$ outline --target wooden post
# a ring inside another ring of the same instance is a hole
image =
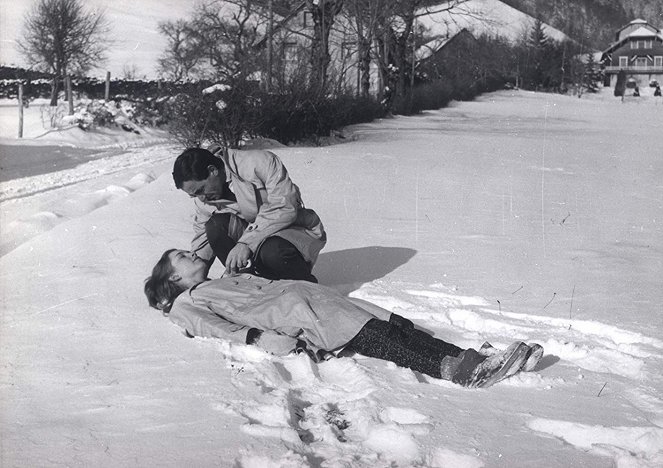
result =
[[[110,79],[111,75],[110,71],[107,71],[106,77],[105,88],[105,101],[107,101],[109,100],[110,90]]]
[[[66,86],[67,99],[68,101],[69,115],[73,115],[74,113],[73,98],[72,91],[71,76],[67,75],[65,80]]]
[[[267,92],[270,92],[272,87],[273,63],[273,23],[274,19],[273,10],[273,0],[269,0],[268,8],[269,10],[268,33],[268,62],[267,85]]]
[[[18,133],[18,138],[22,138],[23,136],[23,119],[24,121],[23,114],[23,84],[19,82],[18,93],[19,118]]]

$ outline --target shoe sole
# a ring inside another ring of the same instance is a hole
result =
[[[544,350],[542,346],[536,343],[531,343],[527,345],[531,348],[531,350],[526,361],[521,369],[524,372],[533,372],[544,354]],[[488,357],[500,352],[489,343],[485,342],[479,350],[479,354]]]
[[[506,360],[500,369],[484,380],[480,380],[471,386],[478,388],[485,388],[493,385],[499,381],[511,376],[518,372],[525,363],[529,355],[531,348],[524,343],[521,342]]]
[[[534,343],[528,345],[530,348],[530,352],[521,370],[525,372],[532,372],[536,367],[544,354],[544,349],[541,345]]]

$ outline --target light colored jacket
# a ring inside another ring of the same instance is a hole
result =
[[[299,250],[306,261],[313,265],[326,242],[326,233],[319,217],[313,210],[304,207],[298,186],[293,183],[280,159],[273,152],[258,150],[247,151],[231,150],[219,150],[214,154],[223,160],[230,188],[237,198],[237,202],[225,200],[206,202],[195,199],[196,211],[194,219],[194,228],[195,236],[192,242],[192,250],[200,257],[208,260],[214,257],[205,232],[205,224],[214,213],[232,213],[248,222],[248,226],[237,240],[248,245],[255,255],[265,238],[276,235],[289,241]]]
[[[312,352],[322,350],[333,352],[342,348],[351,341],[368,321],[374,318],[389,320],[390,312],[377,306],[359,300],[347,298],[331,288],[310,282],[291,280],[270,280],[246,274],[203,282],[181,294],[174,302],[168,318],[194,336],[222,338],[245,344],[249,329],[269,330],[304,341]]]

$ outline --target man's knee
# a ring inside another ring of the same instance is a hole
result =
[[[256,267],[259,274],[280,279],[292,279],[305,280],[317,283],[317,279],[311,274],[311,265],[305,260],[300,252],[292,243],[278,236],[274,236],[266,239],[262,244],[258,252],[257,258],[258,262]]]
[[[267,266],[278,266],[302,256],[301,255],[298,250],[289,242],[282,238],[275,236],[266,239],[262,244],[259,250],[258,255],[261,262],[262,263]]]

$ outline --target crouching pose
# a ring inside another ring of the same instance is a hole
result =
[[[501,352],[486,343],[478,350],[464,349],[436,338],[416,328],[409,320],[367,302],[347,297],[330,288],[310,282],[293,280],[271,280],[244,273],[213,280],[206,279],[207,263],[192,252],[173,249],[164,253],[145,283],[145,293],[151,306],[162,311],[175,323],[184,328],[189,336],[216,337],[254,345],[278,356],[304,350],[315,360],[324,359],[334,353],[345,350],[389,361],[436,378],[445,379],[467,387],[487,387],[522,370],[532,370],[543,354],[541,346],[516,342]]]

